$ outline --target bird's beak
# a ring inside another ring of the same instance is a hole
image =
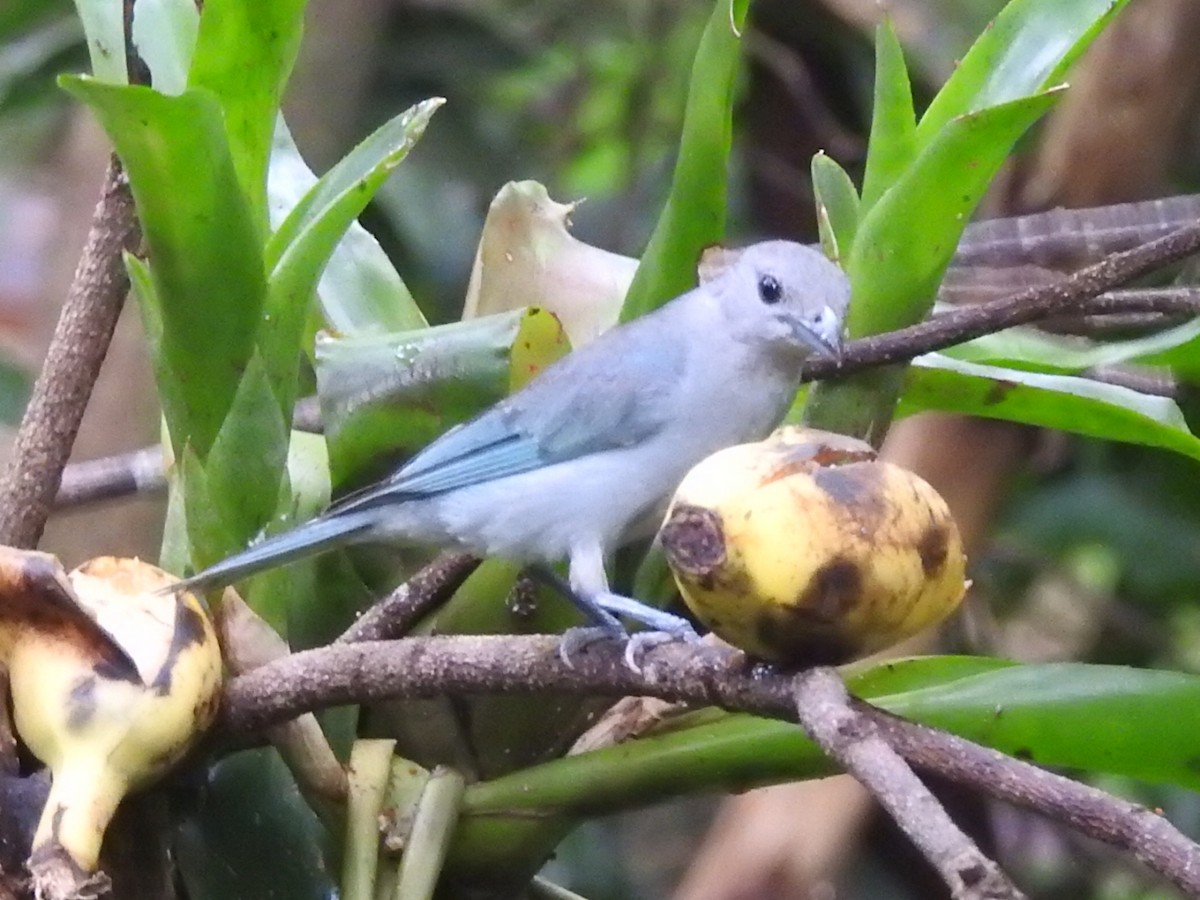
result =
[[[831,308],[826,305],[816,317],[809,319],[797,319],[793,323],[794,334],[798,341],[806,345],[818,354],[835,359],[841,358],[843,348],[842,327],[841,320]]]

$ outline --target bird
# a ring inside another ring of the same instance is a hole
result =
[[[469,420],[446,431],[383,480],[340,498],[317,516],[291,530],[264,539],[175,584],[173,589],[214,590],[275,566],[350,543],[380,542],[458,550],[523,564],[558,584],[593,624],[566,632],[559,652],[568,663],[573,650],[605,635],[626,641],[624,660],[635,671],[646,648],[663,641],[698,639],[688,620],[611,591],[606,568],[609,554],[625,543],[654,533],[674,489],[693,465],[720,449],[763,438],[782,422],[800,386],[803,362],[813,355],[840,357],[850,285],[842,270],[814,248],[788,241],[770,240],[719,252],[719,265],[702,268],[700,284],[651,312],[612,329],[543,370],[522,388]],[[563,560],[568,563],[565,583],[548,567]],[[630,637],[621,618],[649,627]]]

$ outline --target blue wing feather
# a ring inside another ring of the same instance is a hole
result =
[[[671,305],[603,337],[551,366],[523,390],[435,440],[387,480],[344,497],[325,514],[333,515],[429,496],[525,472],[589,454],[638,443],[664,427],[670,414],[669,394],[678,384],[685,360],[678,342],[661,340],[664,333],[670,334],[671,323],[650,324],[653,318],[670,314]]]

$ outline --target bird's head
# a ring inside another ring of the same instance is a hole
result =
[[[815,249],[789,241],[766,241],[738,250],[721,250],[707,256],[701,268],[701,283],[719,299],[735,337],[808,356],[814,354],[837,357],[841,354],[843,328],[850,291],[849,282],[842,271]]]

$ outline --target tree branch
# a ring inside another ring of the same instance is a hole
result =
[[[1166,236],[1109,257],[1052,284],[1033,287],[1002,300],[955,310],[902,330],[852,341],[840,360],[813,358],[805,364],[805,380],[839,376],[863,369],[906,361],[916,356],[1019,325],[1062,315],[1090,315],[1113,311],[1117,303],[1123,311],[1151,311],[1160,312],[1197,311],[1193,300],[1171,294],[1161,294],[1099,297],[1103,293],[1134,279],[1200,251],[1200,222],[1177,230]]]
[[[714,648],[668,644],[650,650],[642,676],[625,667],[619,646],[609,642],[591,646],[568,667],[557,657],[558,636],[457,636],[340,644],[294,654],[229,681],[214,733],[216,740],[237,741],[305,712],[343,704],[452,695],[566,693],[597,696],[648,695],[671,701],[714,706],[796,721],[793,676],[747,672],[731,664],[731,653]],[[874,723],[881,736],[910,764],[1036,811],[1105,843],[1133,851],[1137,858],[1192,897],[1200,897],[1200,848],[1164,819],[1143,808],[954,736],[898,719],[858,700],[853,709]]]
[[[135,249],[141,237],[133,202],[120,164],[113,156],[106,172],[101,198],[94,213],[88,237],[40,373],[34,385],[0,489],[0,544],[25,548],[35,547],[40,538],[96,379],[105,356],[129,286],[121,254]]]
[[[798,720],[811,739],[869,790],[942,877],[956,900],[998,900],[1024,898],[1023,894],[956,824],[862,709],[852,707],[845,685],[833,669],[816,667],[795,677],[795,709]]]
[[[337,639],[338,643],[387,640],[403,636],[429,611],[446,602],[480,564],[481,559],[462,553],[443,553],[380,601],[369,608]]]

